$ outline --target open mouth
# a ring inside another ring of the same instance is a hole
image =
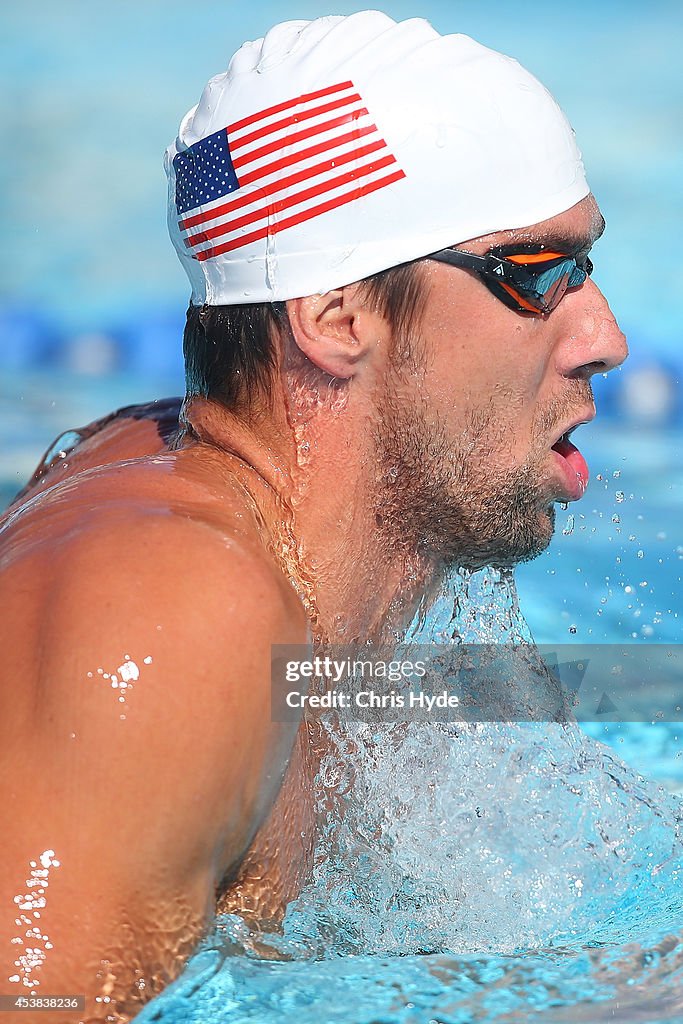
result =
[[[558,456],[565,480],[568,494],[570,500],[576,500],[582,496],[587,486],[589,477],[589,470],[583,455],[570,439],[570,435],[579,423],[568,430],[552,445],[552,449]]]

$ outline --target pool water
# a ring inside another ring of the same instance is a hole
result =
[[[499,724],[461,729],[455,735],[430,724],[402,731],[399,740],[390,728],[353,732],[353,748],[362,752],[355,764],[353,786],[345,795],[343,820],[325,824],[313,881],[288,910],[282,934],[253,935],[236,916],[219,919],[217,931],[188,965],[182,977],[138,1016],[138,1022],[332,1022],[455,1022],[541,1019],[555,1021],[674,1021],[683,1010],[683,961],[679,935],[683,911],[680,880],[682,857],[679,798],[627,768],[610,751],[573,727]],[[675,741],[675,732],[661,725],[650,751],[655,772],[659,742]],[[628,739],[635,742],[649,727],[628,727]],[[328,773],[325,784],[333,788],[341,781]]]
[[[683,607],[681,580],[683,569],[683,466],[680,459],[683,428],[672,426],[665,430],[646,425],[600,419],[600,403],[598,395],[598,420],[576,432],[574,439],[586,456],[591,470],[591,482],[584,498],[564,511],[557,510],[557,533],[548,551],[535,561],[519,568],[516,573],[522,606],[537,643],[579,643],[618,642],[679,643],[683,635]]]

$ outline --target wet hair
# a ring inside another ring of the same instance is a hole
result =
[[[187,396],[200,395],[214,398],[232,409],[248,406],[257,395],[266,396],[276,368],[275,337],[284,338],[289,328],[285,303],[264,303],[212,306],[189,306],[183,339]],[[400,360],[406,356],[421,313],[424,290],[417,267],[418,260],[386,270],[363,280],[360,284],[364,300],[388,320],[395,340],[395,357]]]

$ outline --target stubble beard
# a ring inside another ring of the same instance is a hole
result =
[[[376,440],[378,467],[375,507],[377,525],[393,546],[409,547],[443,563],[474,569],[485,565],[508,566],[534,558],[547,548],[553,535],[556,514],[551,500],[543,491],[541,467],[548,457],[548,447],[533,449],[523,464],[510,469],[505,463],[505,429],[499,422],[500,413],[489,406],[468,417],[458,438],[449,439],[444,425],[428,415],[424,408],[401,409],[398,402],[388,401],[383,408]]]

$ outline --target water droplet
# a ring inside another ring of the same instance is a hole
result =
[[[574,528],[574,516],[570,515],[567,520],[565,527],[563,529],[563,535],[572,535]]]
[[[615,499],[617,503],[622,503],[625,499],[625,495],[623,491],[616,491],[615,494]]]

